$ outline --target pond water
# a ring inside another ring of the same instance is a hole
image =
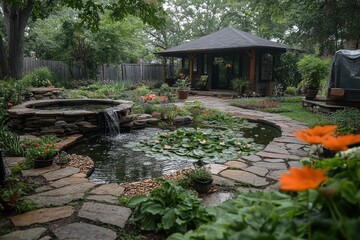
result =
[[[98,112],[102,112],[106,109],[110,108],[111,107],[115,105],[111,104],[103,104],[90,103],[92,104],[87,103],[85,104],[76,104],[68,105],[64,104],[54,105],[38,106],[34,107],[34,108],[42,110],[59,110],[63,111],[80,110],[93,111]]]
[[[164,130],[153,128],[133,131],[130,133],[123,133],[115,137],[95,136],[80,141],[74,146],[68,150],[68,153],[72,153],[90,156],[94,160],[95,166],[95,172],[89,177],[92,181],[101,183],[108,182],[129,182],[140,181],[146,179],[160,177],[163,175],[172,173],[178,170],[191,167],[193,163],[184,161],[174,161],[172,160],[160,161],[154,158],[145,156],[145,152],[133,151],[123,146],[129,142],[135,141],[140,138],[147,135],[152,135]],[[249,129],[243,129],[244,137],[252,137],[256,143],[267,145],[273,138],[280,136],[280,131],[273,127],[259,123],[256,127]]]

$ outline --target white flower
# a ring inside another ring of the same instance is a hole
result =
[[[201,144],[205,144],[206,142],[205,138],[204,140],[200,140],[199,143]]]

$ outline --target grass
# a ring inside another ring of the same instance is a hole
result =
[[[301,101],[301,97],[279,97],[277,98],[255,99],[252,98],[248,99],[242,99],[232,100],[231,104],[238,107],[250,109],[267,112],[276,113],[280,115],[285,116],[297,121],[305,123],[310,125],[314,122],[321,120],[323,117],[322,115],[313,113],[308,111],[302,107]]]

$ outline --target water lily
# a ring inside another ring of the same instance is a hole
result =
[[[219,145],[224,146],[225,146],[225,142],[219,142]]]
[[[164,145],[164,149],[168,149],[166,150],[173,148],[169,145]]]
[[[206,142],[205,138],[204,140],[200,140],[199,143],[201,144],[205,144]]]

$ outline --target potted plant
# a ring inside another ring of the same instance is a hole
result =
[[[178,97],[180,100],[184,100],[188,98],[189,90],[190,90],[188,84],[188,82],[184,79],[180,79],[177,84],[177,87]]]
[[[205,194],[209,192],[212,186],[213,179],[212,178],[211,172],[204,166],[200,166],[202,167],[195,167],[188,175],[189,178],[192,186],[199,194]]]
[[[26,157],[34,162],[34,168],[41,168],[51,166],[53,163],[55,156],[58,155],[59,151],[54,143],[47,143],[43,141],[39,140],[40,141],[33,141],[26,145]]]
[[[318,92],[321,84],[321,80],[325,79],[329,73],[330,67],[330,60],[323,60],[317,57],[309,55],[305,55],[297,64],[298,69],[302,76],[302,80],[300,86],[302,90],[305,95],[305,98],[310,100],[315,99]]]

